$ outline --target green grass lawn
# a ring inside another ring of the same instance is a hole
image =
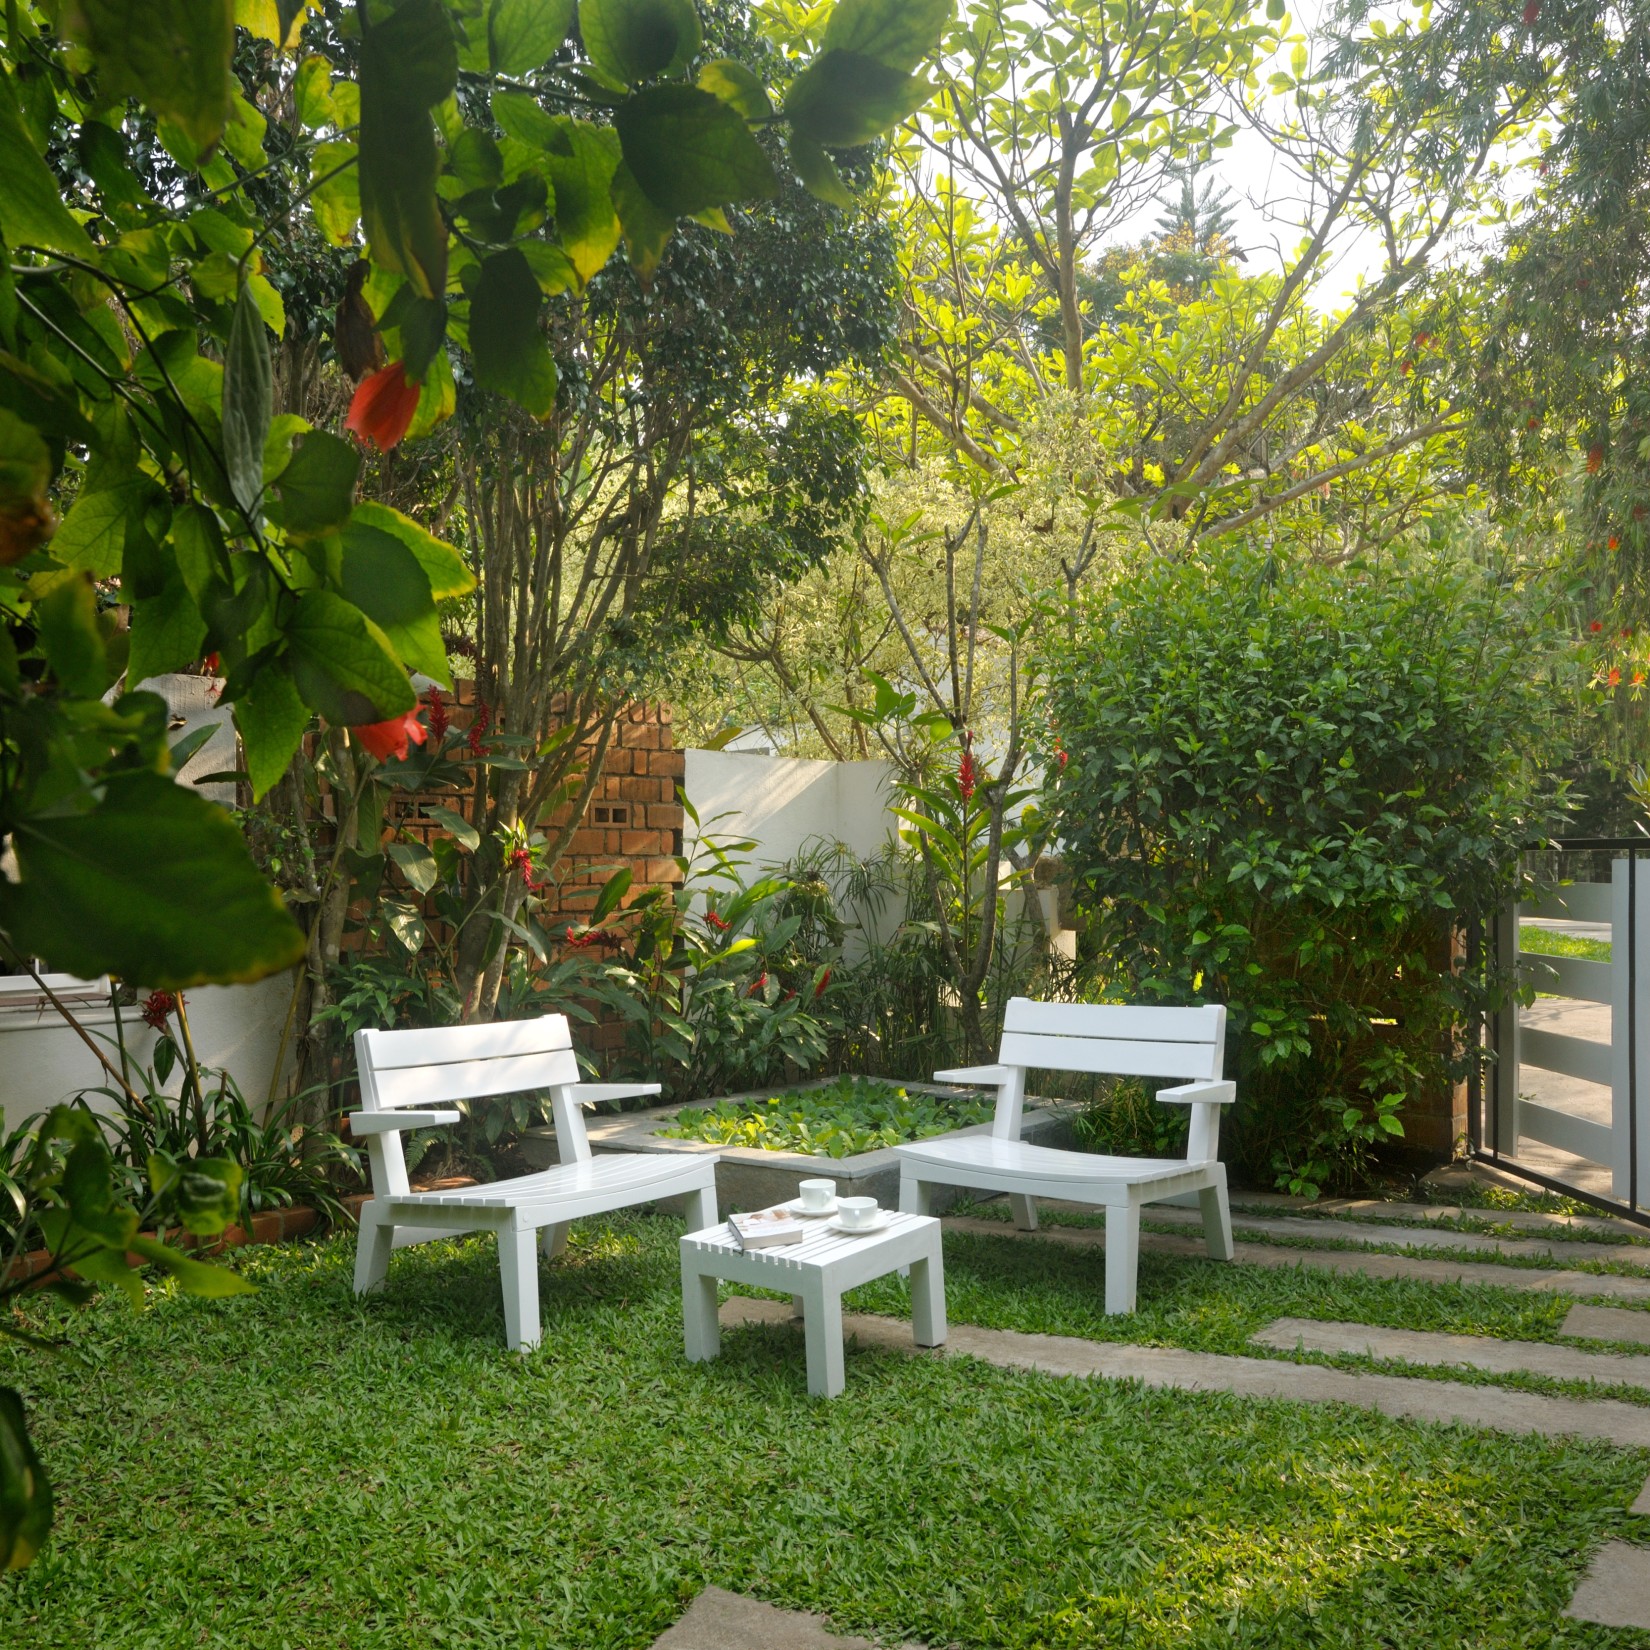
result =
[[[1610,962],[1612,953],[1611,942],[1586,936],[1577,936],[1529,925],[1520,925],[1518,947],[1524,953],[1577,958],[1592,961]]]
[[[1650,1454],[1402,1423],[1350,1410],[1161,1391],[864,1350],[850,1353],[847,1393],[828,1404],[808,1399],[800,1336],[770,1327],[730,1332],[715,1364],[682,1361],[674,1220],[635,1217],[583,1228],[567,1261],[543,1270],[545,1347],[522,1359],[504,1350],[494,1252],[487,1240],[433,1244],[396,1255],[387,1294],[363,1305],[349,1296],[351,1241],[242,1252],[237,1262],[261,1287],[255,1298],[209,1304],[159,1291],[144,1315],[103,1300],[79,1318],[43,1303],[35,1323],[69,1332],[73,1349],[57,1359],[0,1348],[0,1379],[22,1386],[62,1500],[58,1531],[33,1569],[0,1580],[0,1644],[12,1650],[447,1646],[641,1650],[708,1584],[831,1614],[840,1630],[982,1650],[1264,1646],[1633,1646],[1638,1637],[1565,1621],[1560,1614],[1591,1551],[1613,1535],[1650,1541],[1650,1524],[1624,1512],[1650,1469]],[[1553,1338],[1565,1303],[1492,1289],[1417,1285],[1142,1257],[1140,1315],[1105,1319],[1100,1251],[957,1233],[945,1245],[953,1321],[1234,1350],[1278,1313]],[[903,1312],[904,1286],[890,1278],[858,1294],[860,1308]]]

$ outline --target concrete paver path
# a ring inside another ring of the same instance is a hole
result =
[[[877,1650],[872,1641],[856,1636],[838,1636],[827,1629],[826,1618],[804,1612],[788,1611],[714,1587],[705,1588],[678,1621],[654,1642],[653,1650]]]

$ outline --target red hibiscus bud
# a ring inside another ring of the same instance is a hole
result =
[[[403,438],[417,410],[422,388],[406,379],[402,362],[396,360],[364,380],[354,392],[345,421],[345,429],[354,434],[364,447],[370,439],[384,452],[392,450]]]
[[[427,732],[415,708],[397,717],[374,723],[350,725],[351,739],[381,761],[406,759],[410,744],[424,745]]]
[[[747,996],[756,996],[765,990],[768,978],[767,974],[763,971],[749,989]]]
[[[814,996],[817,998],[823,994],[830,981],[832,970],[828,965],[823,971],[814,989]]]

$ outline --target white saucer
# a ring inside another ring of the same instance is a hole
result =
[[[835,1214],[837,1210],[837,1199],[833,1197],[824,1208],[816,1209],[806,1208],[798,1198],[780,1205],[785,1211],[799,1216],[805,1219],[813,1219]]]
[[[845,1236],[869,1235],[884,1229],[890,1223],[893,1211],[881,1208],[874,1219],[868,1223],[851,1227],[844,1224],[840,1217],[834,1218],[828,1222],[828,1229]]]

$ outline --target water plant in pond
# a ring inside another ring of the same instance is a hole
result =
[[[990,1121],[993,1110],[992,1099],[977,1092],[954,1095],[914,1092],[887,1082],[855,1076],[840,1076],[827,1083],[764,1097],[723,1099],[708,1107],[687,1107],[678,1112],[675,1126],[657,1131],[663,1136],[754,1148],[842,1158]]]

